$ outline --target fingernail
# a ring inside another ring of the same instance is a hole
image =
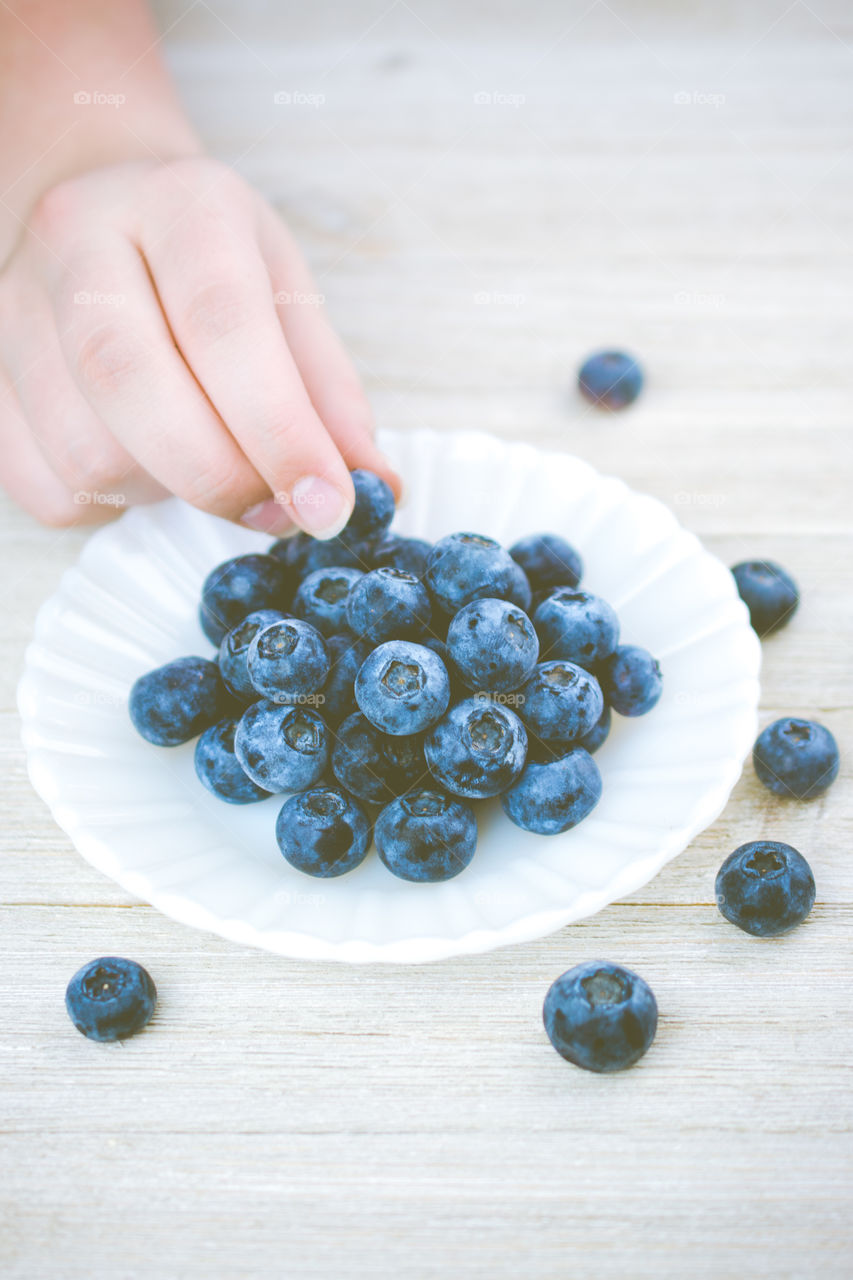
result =
[[[338,535],[346,524],[351,513],[352,505],[336,487],[324,479],[316,476],[308,476],[300,479],[293,485],[290,495],[290,507],[296,520],[305,531],[319,538],[329,538]]]
[[[249,508],[240,518],[240,523],[251,529],[273,535],[280,536],[294,530],[294,521],[288,513],[276,499],[267,499]]]

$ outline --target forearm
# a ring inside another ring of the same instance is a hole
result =
[[[159,34],[143,0],[5,0],[0,7],[0,135],[3,141],[0,157],[0,263],[18,238],[24,218],[42,193],[57,182],[102,165],[133,159],[167,159],[199,152],[200,143],[183,112],[159,52]]]

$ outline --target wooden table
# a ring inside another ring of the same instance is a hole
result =
[[[722,818],[647,887],[592,919],[531,944],[434,966],[360,968],[289,962],[186,929],[134,900],[83,862],[27,785],[13,694],[35,610],[82,548],[85,533],[42,530],[6,503],[2,506],[4,802],[0,1004],[2,1267],[5,1277],[90,1280],[94,1277],[499,1277],[550,1278],[845,1277],[851,1275],[851,943],[853,872],[849,763],[828,796],[807,806],[776,801],[747,770]],[[545,3],[524,7],[428,0],[306,6],[310,13],[198,1],[187,12],[161,4],[171,58],[190,107],[211,147],[272,196],[303,241],[332,315],[356,356],[382,424],[476,427],[573,451],[669,503],[727,564],[749,555],[777,557],[802,583],[803,605],[789,627],[765,645],[762,722],[787,712],[817,716],[834,731],[848,760],[853,740],[851,442],[851,109],[853,25],[845,0],[704,5]],[[636,967],[652,982],[662,1011],[658,1039],[638,1068],[600,1079],[564,1064],[544,1039],[539,1012],[549,982],[574,962],[603,955]],[[759,943],[725,924],[713,904],[713,874],[731,848],[758,835],[790,840],[812,860],[820,892],[809,922],[786,938]],[[65,981],[81,963],[106,951],[132,955],[150,968],[162,993],[155,1024],[143,1036],[111,1049],[84,1042],[63,1009]],[[650,377],[642,402],[620,418],[588,413],[571,390],[578,359],[600,344],[620,344],[642,356]]]

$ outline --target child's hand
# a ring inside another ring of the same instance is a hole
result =
[[[97,170],[55,185],[40,199],[0,277],[0,352],[6,381],[0,388],[0,480],[16,500],[40,520],[56,526],[101,519],[130,504],[174,493],[204,510],[278,534],[297,526],[325,537],[340,531],[351,509],[354,494],[347,470],[362,466],[381,473],[399,492],[399,483],[371,442],[370,412],[355,371],[318,305],[315,286],[289,234],[270,207],[231,170],[202,156],[162,164],[133,162]]]

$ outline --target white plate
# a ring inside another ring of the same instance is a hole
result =
[[[570,833],[547,838],[521,832],[504,817],[496,801],[481,808],[479,851],[467,871],[445,884],[423,885],[397,880],[372,853],[361,867],[337,880],[313,880],[286,865],[276,846],[273,828],[281,797],[243,808],[217,802],[194,778],[192,744],[174,749],[154,748],[137,737],[127,716],[127,693],[137,675],[181,654],[211,652],[195,618],[202,579],[216,563],[233,555],[264,548],[268,540],[174,501],[134,509],[95,535],[39,615],[18,694],[31,781],[85,858],[128,890],[182,922],[288,956],[352,961],[418,962],[477,952],[547,934],[641,887],[722,811],[756,733],[760,647],[727,569],[658,502],[574,458],[476,433],[384,432],[380,443],[409,486],[409,501],[394,524],[400,531],[433,539],[456,530],[477,530],[508,543],[526,533],[554,529],[578,547],[586,564],[583,585],[607,598],[619,610],[623,640],[647,646],[662,662],[665,694],[651,714],[636,720],[615,719],[611,735],[597,755],[603,777],[603,798],[590,817]]]

